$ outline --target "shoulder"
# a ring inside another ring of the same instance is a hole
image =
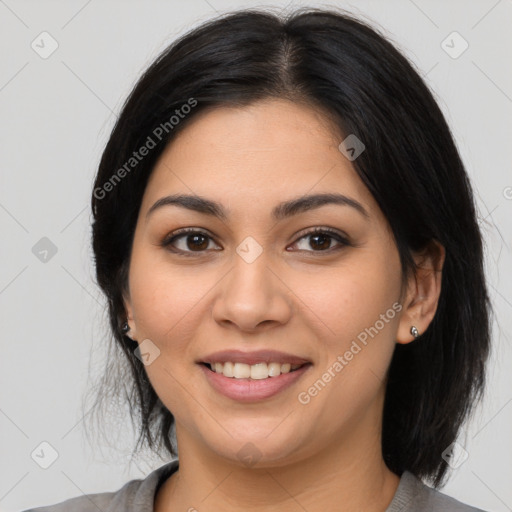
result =
[[[133,511],[142,512],[152,512],[154,497],[159,485],[175,471],[178,469],[178,461],[174,460],[158,468],[152,472],[143,479],[135,479],[128,482],[117,491],[82,495],[77,497],[71,498],[59,503],[51,505],[28,509],[22,512],[98,512],[99,509],[103,512],[129,512]]]
[[[109,510],[110,507],[114,499],[124,493],[126,486],[116,492],[101,493],[95,494],[89,494],[68,499],[62,502],[56,504],[28,509],[22,512],[93,512],[97,512],[99,510]],[[128,484],[133,485],[131,480]]]
[[[386,512],[435,512],[439,511],[446,512],[486,512],[482,510],[468,505],[442,493],[426,485],[412,473],[405,471],[401,477],[399,486],[393,499]]]

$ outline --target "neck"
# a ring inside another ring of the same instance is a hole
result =
[[[337,439],[320,451],[293,463],[281,466],[259,464],[251,469],[219,456],[204,445],[199,444],[177,425],[177,436],[180,448],[179,470],[162,485],[155,502],[155,512],[170,512],[176,510],[185,510],[205,512],[222,510],[226,512],[243,510],[253,512],[276,512],[304,510],[316,512],[341,508],[347,512],[363,510],[367,512],[384,512],[393,498],[399,483],[399,477],[388,469],[382,458],[380,430],[375,428],[375,417],[369,417],[355,429],[351,429],[352,436],[339,435],[344,441]]]

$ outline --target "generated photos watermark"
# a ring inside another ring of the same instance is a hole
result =
[[[144,143],[138,150],[133,152],[131,157],[118,169],[113,174],[110,179],[101,186],[94,189],[93,194],[96,199],[101,200],[110,192],[152,151],[164,138],[168,134],[185,118],[198,103],[195,98],[189,98],[179,109],[175,109],[175,114],[170,117],[168,121],[161,123],[155,127]]]
[[[301,404],[306,405],[324,389],[327,385],[330,382],[353,360],[355,356],[361,352],[363,348],[367,346],[369,336],[373,339],[385,326],[389,321],[395,317],[396,313],[402,311],[402,305],[396,301],[385,313],[380,315],[379,319],[371,326],[366,328],[357,335],[357,340],[353,340],[349,349],[345,351],[343,355],[338,355],[336,359],[318,379],[306,390],[299,393],[297,398]]]

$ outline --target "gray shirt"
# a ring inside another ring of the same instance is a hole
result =
[[[96,512],[100,511],[105,512],[153,512],[154,499],[159,488],[170,475],[178,469],[178,460],[174,460],[156,469],[143,479],[135,479],[128,482],[117,491],[111,492],[90,494],[72,498],[58,504],[26,510],[23,512]],[[402,474],[399,485],[392,501],[385,512],[485,512],[480,509],[472,507],[445,495],[427,486],[411,473],[407,471]]]

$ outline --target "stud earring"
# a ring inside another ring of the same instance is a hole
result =
[[[123,334],[127,334],[130,329],[130,328],[127,322],[124,322],[121,327],[121,331]]]
[[[410,330],[411,334],[415,337],[413,338],[418,338],[420,335],[417,328],[414,326],[412,326]]]

